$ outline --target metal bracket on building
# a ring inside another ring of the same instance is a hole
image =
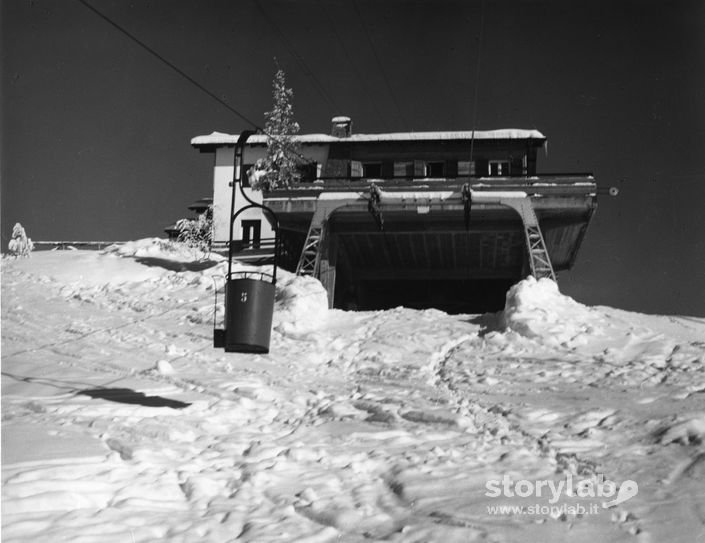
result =
[[[471,197],[478,203],[497,204],[506,206],[515,210],[520,216],[523,224],[529,264],[531,269],[531,273],[536,279],[549,278],[556,282],[556,277],[540,226],[531,199],[528,195],[519,193],[515,196],[508,196],[504,193],[495,193],[491,191],[475,192]]]
[[[321,253],[320,249],[324,235],[324,227],[323,222],[325,214],[321,212],[317,209],[313,216],[296,270],[296,275],[310,275],[314,277],[318,277],[320,267]]]
[[[368,210],[372,215],[380,231],[382,231],[384,226],[384,219],[382,215],[381,206],[381,192],[379,188],[373,183],[370,187],[370,197],[368,201]]]
[[[537,217],[530,198],[527,197],[523,198],[505,198],[501,199],[501,203],[513,208],[520,214],[524,227],[526,244],[528,253],[528,258],[532,274],[536,279],[545,278],[549,278],[556,282],[556,277]]]
[[[471,212],[472,198],[472,191],[470,187],[469,183],[465,183],[462,188],[462,198],[464,209],[464,213],[465,227],[466,231],[469,231],[470,223]]]
[[[317,202],[315,210],[304,243],[303,249],[298,262],[296,270],[296,275],[310,275],[319,279],[321,264],[322,254],[325,242],[328,218],[336,209],[345,205],[345,203],[330,201],[332,202]]]

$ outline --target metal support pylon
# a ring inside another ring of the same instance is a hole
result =
[[[519,213],[523,224],[531,274],[537,279],[544,278],[549,278],[556,282],[556,277],[540,226],[531,200],[530,196],[510,197],[505,195],[494,197],[491,192],[483,193],[476,193],[478,201],[490,202],[490,201],[513,208]]]
[[[525,226],[525,232],[527,241],[527,245],[530,257],[530,263],[534,277],[538,279],[544,277],[556,280],[555,273],[552,267],[550,260],[540,228],[537,226]]]
[[[532,275],[537,279],[544,278],[549,278],[556,282],[556,278],[540,227],[539,223],[532,205],[531,201],[528,197],[519,201],[522,203],[517,208],[520,213],[524,227],[526,243]]]
[[[316,222],[316,214],[314,214],[296,270],[296,275],[311,275],[317,278],[320,270],[320,259],[323,235],[323,225],[321,221]]]
[[[327,218],[334,208],[319,202],[316,207],[311,222],[297,266],[296,271],[296,275],[310,275],[319,279],[320,273],[321,258],[323,252]]]

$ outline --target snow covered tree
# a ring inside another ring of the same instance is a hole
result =
[[[259,172],[267,172],[263,175],[251,176],[255,184],[254,188],[265,190],[278,187],[285,187],[299,179],[300,175],[297,167],[300,160],[300,146],[294,139],[295,135],[299,133],[300,126],[294,119],[292,100],[293,96],[293,90],[286,87],[285,72],[279,67],[273,81],[273,109],[265,114],[265,132],[267,136],[267,154],[263,164],[258,168]]]
[[[31,238],[28,238],[24,229],[20,223],[16,223],[13,228],[12,237],[8,245],[9,254],[16,257],[29,257],[31,252],[35,248]]]

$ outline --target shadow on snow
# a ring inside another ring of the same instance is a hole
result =
[[[138,405],[149,407],[169,407],[175,409],[182,409],[192,404],[157,396],[148,396],[143,393],[127,388],[97,388],[95,389],[80,390],[77,394],[88,396],[94,399],[102,399],[118,403]]]

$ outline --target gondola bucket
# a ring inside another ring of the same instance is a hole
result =
[[[225,327],[222,347],[228,352],[261,353],[269,353],[275,295],[275,284],[271,275],[259,272],[233,272],[225,285]]]
[[[267,207],[252,201],[244,191],[242,181],[242,157],[245,143],[251,132],[245,131],[241,135],[236,146],[236,179],[232,182],[233,189],[232,194],[228,270],[226,276],[224,306],[225,311],[224,328],[220,329],[214,326],[214,348],[224,348],[225,352],[269,353],[274,306],[277,269],[277,261],[279,250],[279,231],[278,220],[275,213]],[[242,213],[255,207],[270,217],[275,233],[275,241],[272,274],[256,271],[233,271],[233,257],[236,244],[233,239],[235,219]],[[238,184],[243,198],[249,204],[235,212],[235,195]],[[216,290],[216,307],[214,313],[214,320],[217,313],[217,288]]]

